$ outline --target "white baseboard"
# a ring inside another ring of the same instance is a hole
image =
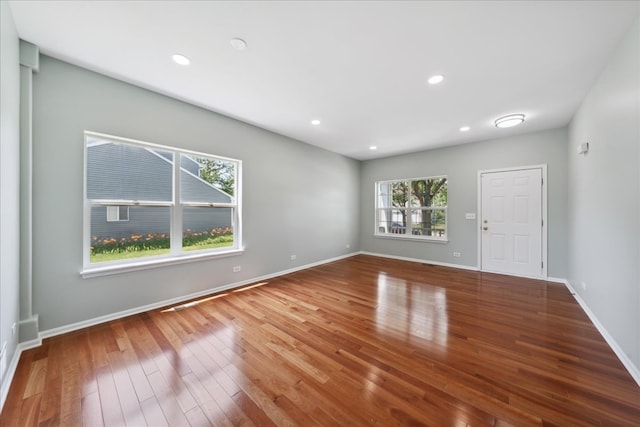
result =
[[[445,263],[434,261],[415,258],[406,257],[384,254],[371,252],[361,251],[360,250],[359,254],[399,260],[414,262],[418,263],[435,265],[454,268],[475,271],[479,271],[477,267],[473,266],[460,265],[458,264]]]
[[[5,378],[0,391],[0,411],[2,411],[16,371],[22,352],[32,348],[39,347],[43,342],[39,339],[29,341],[18,344],[11,360],[11,362],[7,369]]]
[[[640,387],[640,369],[633,363],[598,319],[586,303],[566,279],[560,282],[563,283],[579,304],[610,347],[635,381]]]
[[[39,333],[39,338],[42,339],[59,335],[92,326],[148,311],[180,303],[215,293],[237,288],[245,285],[270,279],[317,266],[351,257],[358,254],[358,252],[352,253],[308,264],[266,275],[240,281],[225,285],[157,302],[110,314],[74,323],[43,331]]]

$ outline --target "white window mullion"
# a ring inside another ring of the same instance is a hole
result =
[[[233,230],[234,246],[239,247],[242,245],[241,205],[240,200],[242,200],[242,168],[241,163],[237,162],[236,161],[235,166],[234,195],[233,202],[234,204],[232,221]]]
[[[91,216],[91,205],[86,196],[86,178],[85,180],[85,188],[84,192],[85,196],[83,202],[83,234],[84,238],[83,257],[83,266],[85,267],[90,264],[90,258],[92,242],[91,239],[91,224],[90,220]],[[85,177],[86,175],[86,164],[85,166]]]
[[[234,203],[211,203],[191,202],[182,202],[181,204],[182,206],[191,207],[200,207],[231,208],[235,208],[237,205]]]
[[[173,197],[173,202],[171,210],[171,255],[179,255],[182,251],[182,226],[183,220],[181,200],[180,189],[180,182],[181,178],[180,169],[181,158],[179,153],[174,152],[173,189],[172,193]]]
[[[98,206],[113,206],[117,205],[122,206],[165,206],[169,207],[173,204],[171,202],[163,201],[139,201],[135,200],[115,199],[91,199],[89,201],[91,205]]]
[[[412,194],[411,181],[407,181],[408,196],[407,205],[407,212],[406,216],[407,220],[406,224],[405,235],[412,235],[413,222],[412,215],[413,217],[412,205],[411,200],[412,202]]]

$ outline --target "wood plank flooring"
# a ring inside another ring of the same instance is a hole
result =
[[[296,426],[585,426],[640,426],[640,389],[563,285],[360,255],[177,306],[148,312],[45,340],[42,346],[23,353],[0,420],[3,426]]]

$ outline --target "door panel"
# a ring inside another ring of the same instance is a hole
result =
[[[481,270],[542,278],[542,170],[538,168],[500,172],[481,173]]]

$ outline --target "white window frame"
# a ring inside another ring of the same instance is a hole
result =
[[[380,206],[380,193],[382,185],[390,185],[396,183],[445,178],[447,180],[446,185],[448,190],[449,182],[447,175],[434,176],[377,181],[375,183],[375,190],[374,237],[397,239],[404,239],[429,242],[444,243],[448,242],[448,191],[447,194],[447,206],[441,207],[437,206],[431,207],[423,207],[419,208],[413,207],[395,208],[391,206]],[[431,211],[438,210],[444,211],[445,219],[445,227],[444,236],[435,236],[415,235],[412,233],[413,227],[413,221],[411,211],[416,209],[427,210]],[[407,210],[407,223],[403,233],[397,233],[381,232],[379,228],[381,212],[385,210]],[[408,186],[409,196],[409,200],[411,200],[411,185]]]
[[[242,196],[241,191],[242,161],[235,159],[163,145],[88,131],[84,131],[84,136],[83,231],[83,268],[81,272],[82,277],[87,278],[131,271],[153,268],[161,266],[236,255],[243,253],[244,249],[242,245],[242,214],[241,206]],[[97,138],[114,143],[125,144],[173,153],[174,157],[173,165],[172,196],[172,201],[149,201],[141,202],[134,200],[91,200],[87,198],[87,141],[91,138]],[[91,208],[97,206],[155,206],[168,207],[170,211],[170,250],[168,254],[156,256],[149,256],[131,259],[97,263],[91,263],[90,259],[91,237]],[[182,202],[180,195],[181,163],[180,158],[181,154],[203,157],[234,163],[236,172],[233,202],[229,203],[212,203]],[[233,246],[224,248],[182,251],[182,212],[184,207],[219,207],[232,209]]]

